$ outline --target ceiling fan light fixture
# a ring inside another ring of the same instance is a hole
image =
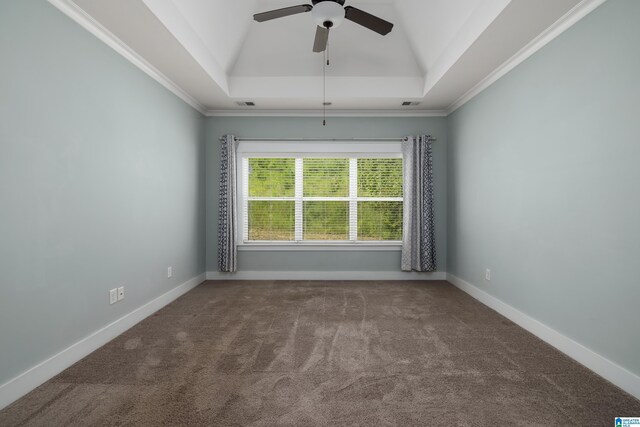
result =
[[[311,13],[317,25],[324,28],[336,28],[345,20],[345,9],[337,2],[330,0],[325,0],[315,4],[311,12]]]

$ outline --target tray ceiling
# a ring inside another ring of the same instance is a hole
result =
[[[76,9],[195,100],[204,110],[219,111],[247,109],[236,104],[240,101],[256,102],[255,110],[317,110],[321,108],[322,92],[323,54],[312,53],[315,25],[311,14],[301,14],[262,23],[253,22],[254,13],[302,3],[291,0],[50,0]],[[446,110],[505,62],[584,1],[571,0],[348,0],[346,4],[363,9],[395,24],[393,31],[384,37],[349,21],[332,31],[329,44],[330,65],[327,69],[327,96],[333,108],[344,110]],[[403,100],[420,102],[417,106],[401,107]]]

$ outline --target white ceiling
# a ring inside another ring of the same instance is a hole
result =
[[[311,52],[316,26],[310,12],[261,23],[253,22],[253,13],[299,4],[299,0],[65,0],[86,15],[192,98],[206,110],[241,110],[236,101],[255,101],[254,110],[316,110],[321,108],[322,92],[323,55]],[[395,24],[392,33],[383,37],[348,20],[331,32],[329,50],[331,64],[327,69],[326,96],[336,110],[407,110],[399,104],[403,101],[419,101],[420,105],[408,108],[419,110],[446,110],[511,57],[538,37],[575,7],[582,0],[347,0],[347,4],[363,9]]]

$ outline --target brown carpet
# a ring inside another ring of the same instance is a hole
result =
[[[445,282],[206,282],[0,412],[0,426],[180,425],[243,426],[488,426],[545,425],[613,426],[614,416],[640,416],[640,402]]]

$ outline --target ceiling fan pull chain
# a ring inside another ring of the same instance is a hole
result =
[[[327,52],[326,49],[324,53],[325,61],[323,61],[323,126],[326,126],[326,65],[328,62]]]
[[[330,64],[329,52],[330,44],[327,44],[326,55],[326,65],[329,66]]]

